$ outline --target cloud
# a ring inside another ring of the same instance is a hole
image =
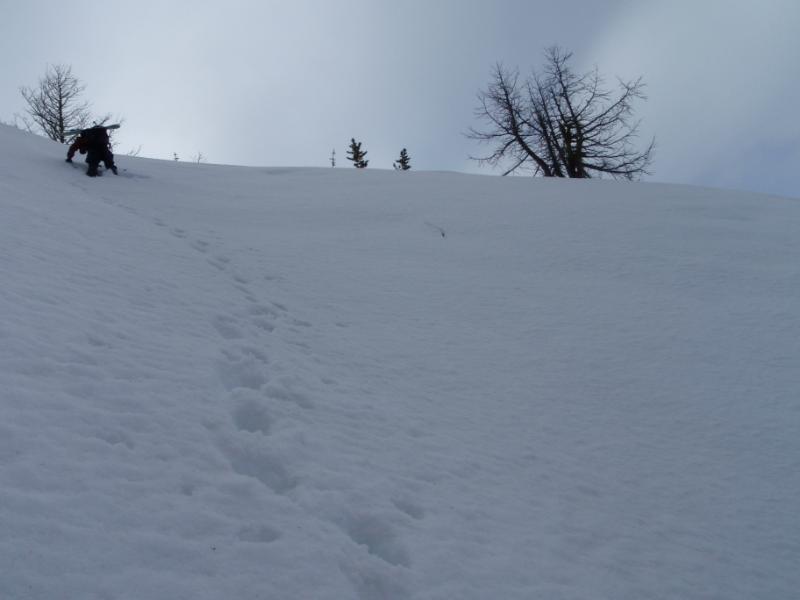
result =
[[[113,4],[103,12],[102,23],[87,29],[85,15],[92,5],[86,0],[48,10],[43,0],[11,3],[0,24],[0,46],[11,59],[0,75],[0,100],[6,120],[23,108],[17,87],[34,83],[48,62],[67,62],[87,85],[87,95],[98,113],[110,112],[126,119],[118,137],[122,151],[142,145],[142,155],[169,158],[174,150],[183,157],[201,151],[213,162],[268,165],[326,165],[333,146],[341,157],[351,136],[365,141],[373,166],[390,168],[401,147],[408,147],[416,168],[478,170],[465,156],[482,151],[461,135],[474,121],[475,93],[487,83],[491,67],[497,60],[525,71],[542,66],[542,49],[556,42],[573,51],[576,69],[597,67],[607,77],[644,75],[650,100],[638,107],[645,131],[657,136],[654,179],[768,190],[799,195],[798,178],[774,170],[789,171],[798,154],[800,90],[798,71],[800,3],[795,0],[672,0],[565,0],[556,4],[521,0],[409,0],[401,5],[367,0],[268,2],[233,0],[226,3],[142,0],[126,10]]]
[[[763,162],[760,155],[799,137],[800,131],[796,113],[800,98],[800,82],[796,76],[797,62],[800,52],[796,26],[800,19],[800,3],[780,0],[760,3],[710,0],[700,3],[678,0],[670,3],[646,2],[632,4],[628,12],[620,12],[590,53],[603,72],[630,77],[641,73],[647,83],[649,100],[640,110],[646,129],[656,134],[659,146],[656,157],[656,179],[725,185],[738,182],[752,188],[757,172],[743,178],[741,172],[749,162]]]

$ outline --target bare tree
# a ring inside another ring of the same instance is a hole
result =
[[[492,153],[474,159],[494,167],[503,166],[503,176],[525,168],[535,175],[580,178],[609,176],[616,179],[636,179],[649,172],[655,141],[651,140],[644,150],[638,150],[635,145],[641,121],[633,119],[633,103],[644,98],[642,78],[629,81],[618,80],[619,89],[615,93],[606,89],[597,69],[580,75],[576,74],[569,65],[572,54],[554,46],[545,51],[546,66],[542,74],[534,73],[522,82],[517,70],[506,69],[500,64],[496,65],[489,86],[478,93],[479,105],[475,115],[490,124],[487,130],[470,129],[467,135],[472,139],[493,145]]]
[[[59,65],[48,66],[45,76],[40,79],[38,87],[32,88],[22,87],[20,91],[27,104],[27,111],[33,121],[49,139],[64,143],[68,140],[64,131],[86,127],[90,119],[89,103],[79,99],[86,86],[72,74],[70,65]]]

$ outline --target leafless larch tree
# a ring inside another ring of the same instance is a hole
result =
[[[491,154],[474,158],[480,162],[502,168],[505,175],[521,170],[531,170],[536,176],[581,178],[608,176],[617,179],[636,179],[649,172],[654,146],[654,138],[643,150],[636,147],[640,122],[634,118],[633,105],[636,100],[645,99],[641,77],[631,81],[619,80],[619,89],[614,92],[606,89],[597,69],[581,75],[576,74],[569,65],[572,54],[557,47],[551,47],[545,51],[546,65],[542,73],[534,73],[523,81],[518,72],[496,64],[489,86],[478,93],[479,103],[475,116],[488,123],[488,128],[482,130],[471,128],[468,133],[469,138],[492,145]]]
[[[27,104],[27,111],[33,121],[48,138],[62,143],[66,142],[65,131],[86,127],[90,120],[89,103],[79,99],[86,86],[72,74],[70,65],[53,65],[48,67],[45,76],[41,78],[37,87],[33,88],[22,87],[20,91]]]

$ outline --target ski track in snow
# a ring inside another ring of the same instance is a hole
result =
[[[795,505],[800,489],[798,318],[800,208],[794,201],[672,186],[628,186],[603,182],[535,182],[438,174],[357,173],[316,169],[248,169],[121,158],[122,175],[91,180],[62,164],[62,147],[0,126],[0,598],[130,600],[146,598],[355,598],[361,600],[524,598],[703,599],[787,598],[799,589],[800,531]]]

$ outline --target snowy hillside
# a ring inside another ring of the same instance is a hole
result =
[[[241,168],[118,157],[121,174],[92,179],[63,161],[65,147],[0,126],[0,598],[48,600],[395,599],[739,599],[795,597],[800,586],[800,201],[685,187],[366,170]]]

